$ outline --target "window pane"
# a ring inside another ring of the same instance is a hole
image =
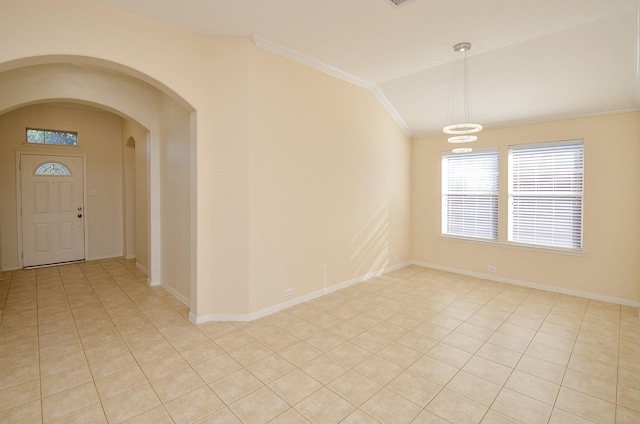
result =
[[[77,138],[75,133],[63,132],[60,135],[62,143],[61,144],[73,146],[77,144]]]
[[[77,146],[77,133],[61,131],[43,130],[33,129],[27,128],[26,132],[27,134],[26,139],[27,143],[44,144],[54,145]]]
[[[35,175],[61,176],[67,176],[72,175],[67,167],[60,163],[54,162],[49,162],[41,165],[35,170]]]
[[[27,130],[27,142],[32,143],[36,143],[43,144],[44,142],[44,132],[40,130],[28,129]]]
[[[513,146],[509,152],[510,205],[509,224],[509,241],[546,247],[570,249],[582,249],[583,190],[584,164],[583,145],[581,141],[571,142],[526,146]]]
[[[61,144],[60,137],[59,133],[51,131],[45,131],[45,144],[54,144],[56,145]]]
[[[497,240],[498,202],[498,151],[455,155],[443,155],[442,182],[442,233],[448,235],[477,238],[492,240]]]
[[[497,238],[498,201],[497,196],[449,195],[446,198],[447,206],[446,229],[444,233],[450,235],[473,237],[496,240]]]

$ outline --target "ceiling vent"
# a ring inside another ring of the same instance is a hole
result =
[[[411,0],[389,0],[390,3],[395,6],[400,6],[404,4],[405,3],[409,2]]]

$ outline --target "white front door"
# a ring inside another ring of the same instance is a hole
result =
[[[84,234],[84,166],[82,157],[66,156],[53,156],[22,154],[20,158],[23,267],[76,261],[85,259]]]

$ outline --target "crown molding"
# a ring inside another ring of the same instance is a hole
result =
[[[380,89],[375,85],[371,90],[378,100],[391,116],[409,138],[414,138],[414,133],[405,122],[402,118],[398,112],[389,101]]]
[[[640,106],[636,106],[626,108],[588,113],[570,114],[562,114],[538,116],[524,119],[518,119],[489,123],[483,123],[483,131],[493,130],[514,127],[541,124],[578,119],[592,118],[619,114],[640,112]],[[422,131],[414,134],[413,139],[415,140],[435,137],[439,136],[446,137],[441,131]]]
[[[251,37],[255,46],[262,49],[287,58],[291,60],[313,68],[319,71],[350,83],[370,90],[408,137],[412,137],[413,133],[396,110],[376,85],[352,75],[339,69],[306,56],[255,35]]]

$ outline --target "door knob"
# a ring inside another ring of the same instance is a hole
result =
[[[81,214],[76,215],[79,217],[77,218],[82,218],[83,215]]]

